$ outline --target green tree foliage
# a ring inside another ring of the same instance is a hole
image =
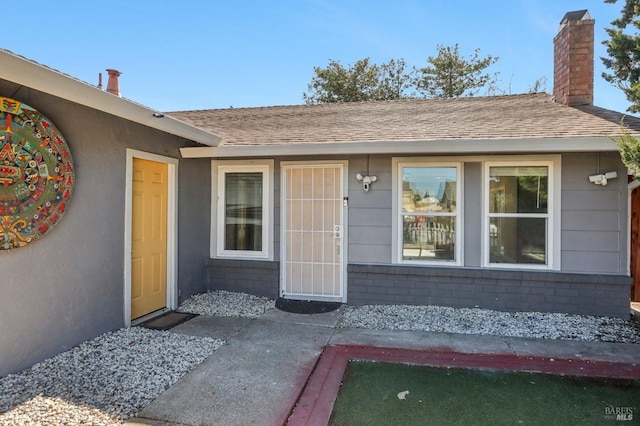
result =
[[[383,63],[380,67],[380,71],[379,90],[381,95],[381,99],[390,100],[415,97],[412,89],[414,71],[408,69],[405,59],[396,60],[392,59],[388,63]]]
[[[500,58],[489,55],[484,58],[479,57],[480,50],[476,49],[467,61],[460,55],[458,43],[454,47],[438,45],[438,55],[428,57],[427,62],[430,64],[417,70],[418,76],[415,82],[418,90],[428,98],[451,98],[463,96],[473,96],[482,88],[495,82],[498,73],[492,74],[485,72],[487,68],[496,62]]]
[[[640,36],[638,32],[640,28],[640,0],[626,0],[622,8],[620,17],[611,22],[612,28],[607,28],[606,30],[610,38],[602,42],[607,48],[608,58],[601,58],[605,66],[613,72],[611,74],[603,73],[602,78],[618,86],[625,94],[627,99],[632,105],[626,110],[633,113],[640,113]],[[632,136],[622,121],[620,122],[621,132],[620,136],[612,139],[618,145],[622,162],[636,178],[640,178],[640,140]],[[607,3],[615,4],[618,0],[603,0]],[[636,31],[631,33],[632,29]]]
[[[528,92],[529,94],[536,93],[540,93],[545,91],[547,87],[547,76],[543,76],[539,78],[530,86],[529,85]]]
[[[371,63],[369,58],[364,58],[345,68],[339,61],[331,60],[326,68],[314,67],[315,75],[308,87],[309,92],[303,94],[303,98],[307,104],[342,102],[349,102],[396,99],[402,96],[405,85],[405,65],[403,60],[397,61],[391,61],[381,66]]]
[[[640,177],[640,140],[632,136],[629,130],[621,122],[621,136],[612,139],[619,147],[621,159],[625,165],[636,178]]]
[[[314,76],[308,87],[308,92],[303,93],[303,99],[308,104],[342,102],[392,100],[421,97],[425,98],[471,96],[475,94],[482,88],[496,88],[496,74],[488,74],[484,70],[499,59],[490,55],[484,58],[479,58],[479,49],[467,60],[460,56],[458,44],[453,47],[438,46],[438,56],[426,59],[430,65],[423,68],[409,67],[404,59],[392,60],[380,65],[371,62],[369,57],[345,67],[337,60],[330,60],[326,68],[314,67]]]
[[[603,72],[602,76],[605,80],[618,86],[625,94],[631,105],[628,109],[629,112],[636,113],[640,112],[640,36],[637,32],[640,28],[640,0],[626,0],[619,18],[611,22],[612,28],[606,29],[610,39],[603,42],[607,49],[608,58],[601,58],[605,66],[612,72],[610,73]],[[617,0],[605,0],[606,3],[616,3]]]

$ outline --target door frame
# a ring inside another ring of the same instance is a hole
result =
[[[339,301],[346,304],[348,288],[347,277],[348,253],[348,168],[348,160],[316,160],[312,161],[280,161],[280,175],[280,276],[278,294],[283,295],[286,285],[285,281],[286,277],[286,233],[285,224],[286,204],[284,187],[286,176],[284,172],[284,166],[329,166],[338,165],[342,166],[343,174],[341,183],[342,187],[343,204],[342,211],[343,216],[342,231],[341,271],[342,295],[342,299],[323,297],[310,297],[309,300],[328,301]]]
[[[125,219],[124,242],[124,317],[125,327],[130,327],[132,323],[131,314],[131,274],[132,228],[132,212],[133,162],[134,158],[158,162],[167,165],[168,178],[167,193],[167,284],[166,307],[158,313],[177,308],[178,294],[177,255],[178,228],[177,224],[178,210],[177,200],[178,190],[178,171],[179,159],[132,149],[127,149],[126,154],[125,195]],[[133,322],[138,323],[142,319],[138,319]]]
[[[632,249],[631,244],[632,222],[631,224],[632,214],[632,198],[634,190],[640,187],[640,180],[633,180],[632,182],[628,183],[627,188],[627,242],[626,269],[627,275],[631,276],[631,255]],[[633,301],[633,295],[630,290],[629,298],[630,296],[630,301]]]
[[[631,276],[631,228],[632,206],[632,194],[634,190],[640,186],[640,180],[633,180],[632,182],[628,183],[627,188],[627,250],[626,269],[627,275]]]

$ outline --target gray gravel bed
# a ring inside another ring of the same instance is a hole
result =
[[[337,326],[343,328],[349,327],[375,329],[422,331],[535,338],[630,343],[640,343],[640,327],[637,322],[617,318],[575,315],[558,313],[518,312],[513,313],[474,308],[453,308],[437,306],[389,305],[366,305],[357,307],[347,306]]]
[[[183,312],[204,315],[232,317],[242,317],[257,318],[269,310],[275,308],[275,301],[269,298],[256,296],[240,292],[232,292],[219,290],[217,291],[195,295],[183,302],[177,310]]]
[[[81,424],[106,425],[119,424],[131,417],[220,347],[224,342],[218,339],[187,336],[164,331],[157,331],[136,327],[104,334],[21,372],[0,378],[0,425],[46,425]]]
[[[517,312],[513,313],[475,308],[456,308],[428,305],[378,305],[350,306],[346,305],[338,326],[343,328],[352,327],[358,328],[423,331],[535,338],[632,343],[640,343],[640,327],[637,322],[607,317],[585,316],[559,313]],[[268,298],[254,296],[238,292],[214,291],[209,293],[197,295],[187,300],[180,306],[179,310],[204,315],[258,317],[275,306],[275,301]]]
[[[134,327],[105,334],[82,344],[19,373],[0,378],[0,425],[119,424],[134,415],[223,344],[223,340],[189,336]],[[640,343],[640,328],[636,322],[613,318],[552,313],[520,312],[512,313],[482,309],[458,309],[436,306],[390,305],[367,305],[363,306],[345,306],[338,327],[350,327],[376,329],[425,331],[470,334],[485,334],[520,337],[632,343]],[[275,300],[236,292],[216,291],[191,297],[180,306],[179,311],[207,315],[257,318],[275,307]]]

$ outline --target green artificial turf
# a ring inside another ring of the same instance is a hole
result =
[[[599,379],[517,372],[486,371],[467,369],[442,368],[388,363],[362,362],[350,362],[345,374],[342,386],[335,403],[330,424],[340,426],[363,425],[565,425],[640,424],[640,381],[623,379]],[[398,398],[398,393],[409,390],[404,400]],[[626,414],[625,420],[618,419],[616,414]]]

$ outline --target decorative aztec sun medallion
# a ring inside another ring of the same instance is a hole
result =
[[[16,100],[0,97],[0,250],[7,250],[25,245],[41,237],[52,229],[60,220],[64,214],[72,195],[75,177],[72,157],[66,142],[58,130],[51,121],[34,109]]]

